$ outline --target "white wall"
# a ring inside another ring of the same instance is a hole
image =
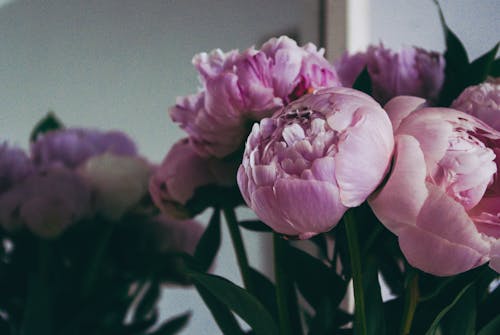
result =
[[[235,0],[143,0],[43,0],[17,0],[0,8],[0,140],[6,139],[26,147],[30,129],[49,109],[54,110],[66,124],[121,129],[133,136],[146,156],[155,161],[159,161],[175,141],[184,134],[167,118],[167,108],[174,103],[175,96],[195,92],[197,85],[196,74],[191,65],[191,58],[195,53],[219,47],[225,50],[247,47],[273,35],[302,30],[302,36],[314,37],[318,26],[313,17],[316,9],[315,0],[259,0],[255,1]],[[370,41],[375,44],[382,40],[391,47],[416,44],[430,49],[443,50],[443,40],[435,7],[431,0],[371,0],[369,4],[370,12]],[[442,2],[445,14],[451,26],[462,38],[473,56],[477,56],[498,41],[500,2],[496,0],[449,0]],[[193,290],[170,289],[166,291],[162,312],[164,316],[192,309],[194,314],[189,327],[183,334],[219,334],[217,328],[206,309]],[[216,272],[240,283],[227,232],[224,232],[224,243]],[[267,245],[256,238],[247,239],[253,264],[262,265],[261,251]]]

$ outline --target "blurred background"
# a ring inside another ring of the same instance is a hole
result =
[[[431,0],[286,0],[220,0],[216,1],[200,0],[0,0],[0,138],[27,148],[29,134],[34,124],[51,109],[67,125],[123,130],[134,138],[143,154],[154,162],[159,162],[172,144],[185,135],[167,116],[168,107],[175,103],[175,97],[196,92],[199,81],[190,61],[195,53],[220,48],[225,51],[259,45],[270,37],[286,34],[303,44],[310,41],[315,43],[337,34],[346,38],[343,42],[333,41],[337,53],[342,44],[353,50],[362,49],[369,43],[382,43],[396,49],[404,45],[414,45],[443,52],[444,42],[436,7]],[[496,0],[441,0],[443,11],[450,26],[463,41],[472,59],[489,50],[499,40],[500,24],[500,2]],[[194,289],[167,287],[164,292],[161,315],[166,318],[190,309],[194,316],[183,334],[218,334],[219,330]],[[224,242],[215,272],[241,284],[227,231],[223,232]],[[265,238],[254,233],[245,237],[251,263],[257,267],[267,267]],[[330,20],[324,20],[324,13],[328,13]],[[240,216],[252,215],[243,211]]]

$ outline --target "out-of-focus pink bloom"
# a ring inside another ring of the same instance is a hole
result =
[[[108,153],[96,156],[89,159],[78,168],[78,173],[83,176],[88,185],[92,188],[96,212],[105,217],[112,220],[118,220],[129,210],[135,206],[147,195],[149,180],[152,170],[151,166],[147,161],[140,157],[134,156],[123,156]]]
[[[32,156],[35,165],[43,167],[63,166],[69,168],[75,168],[89,158],[93,156],[105,153],[112,153],[118,155],[124,155],[128,156],[137,155],[137,150],[133,141],[124,133],[117,131],[104,132],[99,130],[91,129],[70,128],[49,132],[38,138],[31,148]]]
[[[284,37],[270,39],[258,50],[252,47],[240,54],[236,51],[225,53],[217,49],[210,54],[202,53],[194,57],[193,63],[200,74],[202,89],[198,94],[178,98],[176,105],[170,109],[170,115],[189,135],[190,142],[201,156],[224,157],[237,150],[241,145],[249,131],[249,124],[269,116],[279,108],[314,89],[340,85],[335,69],[323,56],[324,50],[318,50],[311,43],[300,48],[294,40]]]
[[[34,169],[30,160],[24,151],[18,148],[9,146],[5,143],[0,143],[0,195],[19,183],[33,172]]]
[[[173,146],[153,175],[150,180],[149,187],[151,196],[156,205],[163,211],[175,217],[185,217],[190,215],[184,211],[183,207],[193,196],[197,188],[210,185],[227,186],[231,186],[235,185],[235,177],[238,164],[233,161],[202,157],[197,154],[189,143],[188,139],[182,139]]]
[[[497,174],[500,158],[500,133],[470,115],[448,108],[420,108],[417,100],[410,99],[405,107],[403,99],[397,103],[391,102],[385,107],[395,126],[396,151],[391,173],[384,186],[368,200],[377,217],[386,227],[398,236],[401,249],[411,265],[429,273],[442,276],[457,274],[478,266],[490,260],[491,247],[500,238],[500,183]]]
[[[495,79],[484,83],[466,88],[452,104],[452,108],[463,111],[480,119],[496,130],[500,131],[500,78]]]
[[[22,182],[0,197],[0,222],[6,230],[15,230],[25,226],[34,233],[44,238],[54,238],[58,236],[69,226],[89,214],[91,197],[89,188],[79,176],[72,171],[64,168],[58,168],[47,171],[32,174]]]
[[[444,73],[445,61],[441,54],[414,47],[406,47],[397,53],[381,45],[377,46],[370,46],[365,53],[357,53],[353,55],[345,54],[334,63],[343,85],[350,87],[366,65],[372,84],[372,96],[382,104],[392,98],[401,95],[411,95],[420,97],[433,101],[437,99],[444,81]]]
[[[247,204],[255,211],[259,218],[279,233],[295,236],[304,239],[329,230],[337,223],[348,208],[360,205],[375,189],[382,180],[388,169],[393,149],[393,136],[390,121],[385,112],[370,96],[353,89],[340,87],[319,90],[312,94],[307,95],[292,103],[269,118],[263,119],[259,124],[255,124],[247,141],[242,164],[238,171],[238,185]]]
[[[152,229],[153,235],[156,241],[156,248],[160,253],[173,252],[187,253],[193,255],[199,240],[204,232],[204,227],[198,222],[194,220],[178,220],[170,218],[164,215],[160,215],[147,224],[150,224]]]

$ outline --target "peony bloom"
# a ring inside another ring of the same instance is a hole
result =
[[[63,168],[59,168],[32,174],[22,182],[0,197],[0,221],[5,229],[11,231],[26,226],[34,233],[44,238],[54,238],[60,235],[70,224],[74,223],[88,215],[90,211],[90,190],[80,177],[70,170]]]
[[[0,143],[0,195],[19,183],[32,173],[34,169],[30,160],[24,151],[15,147],[10,147],[5,143]]]
[[[224,53],[217,49],[210,54],[202,53],[193,57],[193,63],[200,74],[202,91],[197,94],[178,98],[176,105],[170,109],[170,116],[188,133],[190,143],[201,156],[209,156],[224,157],[237,150],[241,145],[248,133],[250,124],[270,115],[279,108],[312,90],[321,87],[340,86],[335,70],[323,56],[324,50],[318,50],[311,43],[300,48],[294,40],[284,37],[270,39],[258,50],[251,48],[241,53],[234,51]]]
[[[194,254],[196,247],[204,231],[204,227],[198,222],[194,220],[178,220],[170,218],[164,215],[158,216],[150,222],[152,235],[151,236],[155,239],[154,245],[158,252],[163,253],[186,253],[192,255]]]
[[[137,150],[135,144],[128,136],[123,133],[116,131],[103,132],[98,130],[74,128],[66,129],[49,132],[38,138],[31,148],[34,164],[41,167],[60,166],[71,168],[75,168],[89,158],[93,156],[105,153],[112,153],[118,155],[132,156],[137,154]]]
[[[152,170],[148,162],[139,157],[121,156],[109,153],[95,156],[87,160],[78,170],[85,180],[91,187],[94,195],[96,210],[98,213],[111,220],[118,220],[129,210],[139,203],[148,194],[148,188],[149,178]]]
[[[489,81],[475,86],[471,86],[465,89],[460,95],[452,104],[452,108],[465,112],[478,118],[500,132],[500,79],[495,80]]]
[[[197,188],[210,185],[231,186],[235,185],[235,177],[238,164],[231,160],[222,160],[214,158],[205,158],[200,156],[195,152],[187,139],[182,139],[173,146],[161,164],[150,179],[149,189],[152,198],[156,205],[164,212],[176,217],[184,217],[189,216],[183,207],[193,196]]]
[[[261,220],[280,233],[304,239],[329,230],[337,223],[348,208],[358,206],[372,193],[382,180],[388,168],[393,149],[393,138],[391,124],[384,110],[369,96],[361,92],[348,88],[332,88],[319,90],[303,97],[255,125],[247,141],[242,164],[238,171],[238,185],[247,204],[254,210]]]
[[[396,148],[391,174],[382,188],[368,200],[375,214],[386,227],[398,236],[401,250],[411,265],[434,275],[444,276],[457,274],[478,266],[490,260],[491,247],[500,238],[500,182],[497,173],[500,160],[500,133],[470,115],[448,108],[420,108],[422,102],[409,97],[406,107],[403,98],[399,98],[399,103],[389,102],[386,109],[394,124]]]
[[[438,97],[444,81],[444,72],[445,62],[443,56],[435,52],[429,52],[423,49],[413,47],[405,48],[398,52],[394,52],[381,45],[379,46],[370,46],[366,52],[352,55],[345,54],[334,64],[344,86],[351,87],[362,70],[366,66],[372,82],[372,95],[378,102],[383,103],[396,96],[403,95],[411,95],[421,97],[434,102]]]

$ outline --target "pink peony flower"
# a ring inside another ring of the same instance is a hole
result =
[[[235,185],[235,177],[238,164],[233,161],[214,158],[207,158],[199,156],[193,149],[189,143],[188,139],[182,139],[173,146],[161,164],[150,179],[149,186],[149,191],[154,202],[162,211],[171,215],[171,216],[183,218],[189,215],[183,207],[193,196],[197,188],[208,185],[231,186]]]
[[[391,124],[384,110],[369,96],[361,92],[348,88],[332,88],[319,90],[312,94],[306,95],[274,114],[272,118],[265,118],[259,124],[255,124],[247,141],[242,164],[238,171],[238,184],[246,202],[262,220],[277,232],[305,239],[329,230],[337,223],[348,208],[360,205],[375,189],[382,180],[388,168],[393,148],[393,138]]]
[[[58,168],[47,171],[35,173],[31,175],[22,182],[0,197],[0,222],[5,229],[11,231],[25,226],[34,233],[44,238],[54,238],[60,235],[67,227],[90,214],[90,204],[91,198],[90,189],[76,173],[64,168]]]
[[[432,274],[442,276],[458,274],[485,263],[489,260],[492,245],[497,242],[500,235],[500,184],[497,174],[500,157],[500,133],[470,115],[448,108],[421,108],[421,101],[409,98],[405,107],[404,98],[399,98],[399,103],[389,102],[386,109],[394,124],[396,148],[391,174],[382,188],[368,200],[376,215],[385,226],[398,236],[401,249],[411,265]]]
[[[178,98],[176,105],[170,109],[170,116],[188,133],[190,142],[198,153],[203,156],[224,157],[237,150],[241,145],[248,133],[250,124],[270,115],[280,107],[316,88],[340,85],[335,70],[323,56],[324,50],[318,50],[311,43],[299,48],[294,40],[284,37],[270,39],[258,50],[251,48],[240,54],[236,50],[225,53],[217,49],[210,54],[202,53],[194,57],[193,62],[199,73],[202,89],[200,93],[184,97]]]
[[[452,104],[452,108],[465,112],[478,118],[500,132],[500,79],[495,79],[484,83],[466,88]]]
[[[444,81],[444,72],[445,62],[443,56],[435,52],[429,52],[423,49],[411,47],[405,48],[398,52],[385,48],[382,44],[378,46],[370,46],[366,52],[350,55],[346,53],[335,63],[335,67],[344,86],[350,87],[366,65],[372,81],[372,95],[381,104],[396,96],[403,95],[414,95],[432,101],[437,99]]]

